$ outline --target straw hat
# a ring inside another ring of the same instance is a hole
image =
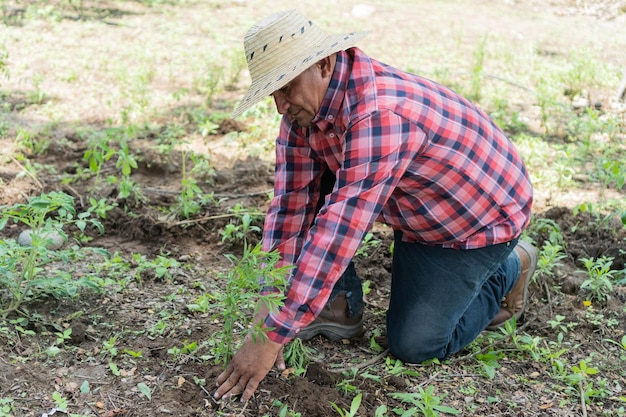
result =
[[[285,10],[276,13],[258,22],[250,28],[245,37],[244,42],[247,64],[252,80],[251,86],[232,114],[235,118],[270,94],[284,86],[316,62],[334,53],[354,46],[356,42],[365,36],[369,32],[354,32],[346,34],[328,34],[323,31],[301,13],[295,10]]]

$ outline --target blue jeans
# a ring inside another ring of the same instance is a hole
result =
[[[416,363],[435,358],[444,359],[458,352],[477,337],[490,323],[500,309],[501,300],[513,287],[521,271],[520,259],[513,250],[517,243],[517,239],[507,243],[471,250],[458,250],[401,241],[401,233],[396,232],[395,237],[390,304],[387,314],[387,338],[390,351],[397,358],[408,363]]]
[[[491,322],[500,309],[501,300],[513,287],[521,271],[520,259],[513,250],[517,243],[517,239],[507,243],[474,250],[458,250],[401,241],[401,232],[395,232],[390,305],[387,314],[387,338],[390,351],[394,356],[407,363],[419,363],[433,358],[444,359],[458,352],[477,337]],[[360,315],[363,309],[363,295],[361,282],[352,263],[348,267],[331,292],[330,301],[340,294],[346,294],[350,316]],[[335,179],[331,172],[325,171],[321,184],[321,195],[316,212],[323,206],[323,197],[332,191]]]

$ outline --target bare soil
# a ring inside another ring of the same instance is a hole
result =
[[[372,339],[385,349],[384,317],[389,293],[392,232],[377,224],[373,234],[382,243],[367,256],[355,259],[358,274],[371,285],[366,300],[366,334],[361,340],[330,342],[319,337],[304,344],[313,350],[313,361],[304,375],[272,371],[249,403],[213,401],[214,380],[222,369],[211,361],[207,342],[222,323],[210,314],[191,313],[185,306],[208,289],[220,288],[219,274],[230,266],[224,254],[241,254],[241,247],[221,243],[220,230],[232,219],[220,216],[236,204],[265,210],[273,183],[272,161],[254,157],[230,159],[217,151],[215,180],[201,184],[202,190],[224,200],[219,206],[207,206],[187,223],[166,217],[160,208],[174,205],[182,173],[175,153],[169,161],[150,151],[151,136],[133,144],[133,151],[141,155],[140,164],[132,177],[142,188],[146,202],[121,201],[104,219],[105,235],[94,234],[89,246],[100,247],[129,259],[136,253],[151,258],[164,254],[181,262],[169,279],[160,279],[148,272],[123,289],[96,295],[87,291],[72,299],[47,299],[23,306],[30,318],[25,330],[35,334],[0,332],[0,398],[13,398],[16,416],[51,416],[56,406],[51,394],[57,391],[68,399],[71,413],[106,417],[155,416],[278,416],[281,409],[276,400],[305,417],[338,416],[331,403],[348,410],[357,391],[364,394],[357,416],[374,416],[378,406],[411,408],[388,394],[395,392],[416,392],[419,387],[432,387],[444,404],[462,411],[462,415],[491,416],[529,416],[626,415],[625,349],[612,342],[621,340],[626,330],[626,288],[617,285],[610,300],[587,307],[583,303],[588,293],[580,288],[586,276],[580,258],[614,256],[613,270],[623,270],[626,260],[626,230],[618,217],[603,219],[588,213],[573,213],[574,204],[554,204],[539,191],[535,217],[556,223],[563,233],[566,256],[552,276],[541,276],[532,285],[528,309],[514,337],[487,332],[455,357],[442,363],[405,366],[410,372],[392,372],[394,358],[373,348]],[[520,12],[520,26],[529,25],[526,15],[572,25],[582,19],[589,25],[611,25],[625,13],[620,7],[581,6],[581,2],[555,2],[514,1],[498,3],[507,13],[505,26],[515,21],[510,15]],[[8,161],[0,169],[3,186],[1,204],[10,204],[43,191],[62,190],[75,197],[77,209],[87,210],[90,181],[61,185],[60,175],[40,176],[37,181],[24,174],[16,161]],[[577,385],[570,386],[554,377],[554,364],[533,356],[540,347],[558,351],[557,344],[567,349],[560,358],[572,375],[572,366],[585,359],[602,371],[590,380],[602,391],[583,407]],[[56,136],[65,140],[53,143],[43,155],[31,155],[31,162],[53,165],[58,173],[75,173],[75,163],[83,160],[86,144],[69,123],[56,127]],[[88,10],[90,19],[120,22],[149,13],[135,4],[131,9],[116,9],[113,4]],[[254,120],[228,121],[203,145],[221,147],[221,140],[232,131],[249,129]],[[71,338],[55,357],[46,354],[60,328],[72,328]],[[200,350],[177,357],[168,352],[172,347],[183,348],[185,341],[199,341]],[[25,96],[14,90],[6,99],[16,112],[28,105]],[[492,375],[485,371],[480,355],[490,351],[498,352]],[[571,325],[561,341],[550,322],[561,316]],[[227,7],[232,18],[234,6],[242,13],[246,6],[231,2],[211,5],[219,15]],[[15,238],[24,227],[15,224],[4,231],[3,238]],[[67,266],[74,273],[89,272],[93,262]],[[119,351],[115,358],[102,347],[113,338]],[[548,238],[547,230],[531,236],[540,248]],[[151,400],[137,389],[139,382],[151,388]],[[519,348],[534,339],[541,340],[536,350]],[[489,2],[481,1],[472,15],[487,10]],[[225,100],[242,93],[242,89],[223,93]],[[160,320],[166,325],[162,333],[152,331]],[[114,362],[122,373],[114,375],[108,363]],[[117,191],[113,186],[105,197],[114,199]],[[86,380],[90,385],[89,393],[80,391]],[[115,24],[99,28],[103,30],[116,30]],[[619,56],[619,51],[607,51],[607,55]],[[456,7],[473,7],[470,1]],[[432,13],[438,7],[423,5]],[[394,12],[383,8],[382,15]],[[17,313],[8,320],[21,318]],[[515,337],[527,337],[516,343]]]

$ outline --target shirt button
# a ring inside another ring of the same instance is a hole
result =
[[[331,138],[334,138],[335,136],[336,135],[332,132],[327,135]]]
[[[328,115],[327,118],[329,120],[333,120],[334,116],[333,118],[333,115]]]

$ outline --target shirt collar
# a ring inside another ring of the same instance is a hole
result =
[[[340,112],[342,103],[350,73],[348,54],[344,51],[340,51],[336,53],[336,62],[332,77],[327,90],[326,94],[319,111],[311,122],[321,127],[324,121],[331,124],[335,123]],[[323,131],[325,129],[319,129]]]

